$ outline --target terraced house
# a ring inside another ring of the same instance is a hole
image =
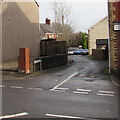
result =
[[[40,55],[40,51],[39,42],[40,44],[39,37],[39,6],[37,2],[33,0],[29,0],[29,2],[24,1],[26,0],[21,0],[20,2],[17,0],[13,0],[16,2],[10,2],[7,0],[2,0],[2,2],[0,3],[2,7],[2,13],[1,11],[2,19],[2,29],[2,58],[3,62],[6,61],[10,61],[17,60],[17,58],[19,54],[19,48],[24,48],[26,47],[30,49],[30,57],[33,58],[37,57]]]

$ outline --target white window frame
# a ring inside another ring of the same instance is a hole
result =
[[[120,31],[120,22],[115,22],[114,25],[114,31]]]

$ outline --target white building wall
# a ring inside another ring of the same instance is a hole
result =
[[[96,49],[96,39],[108,39],[108,34],[109,36],[108,31],[108,18],[107,17],[95,25],[90,29],[89,30],[88,35],[89,33],[88,37],[89,36],[88,40],[89,38],[89,54],[92,54],[92,49]]]

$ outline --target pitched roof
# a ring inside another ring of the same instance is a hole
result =
[[[2,2],[35,2],[38,7],[39,7],[39,2],[38,4],[37,0],[26,0],[28,1],[24,0],[11,0],[13,1],[7,0],[2,0]]]
[[[40,29],[41,29],[43,33],[55,33],[55,32],[52,26],[51,26],[47,24],[40,24]]]
[[[108,19],[108,16],[106,16],[106,17],[101,20],[100,20],[95,24],[88,29],[89,31],[91,29],[98,24],[106,19]]]

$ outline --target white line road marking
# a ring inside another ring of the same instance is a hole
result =
[[[6,87],[4,85],[0,85],[0,87]]]
[[[34,90],[43,90],[40,88],[27,88],[31,90],[33,89]]]
[[[56,90],[52,89],[49,91],[61,92],[67,92],[63,90],[58,90],[54,89]]]
[[[24,113],[20,113],[11,115],[0,116],[0,119],[11,118],[23,116],[28,115],[28,113],[26,112],[22,112]]]
[[[83,92],[73,91],[73,93],[80,94],[88,94],[88,92]]]
[[[9,86],[12,88],[22,89],[24,87],[14,86]]]
[[[114,94],[114,92],[112,91],[98,91],[101,93],[109,93]]]
[[[91,90],[83,89],[77,89],[77,91],[84,91],[91,92]]]
[[[57,88],[55,89],[62,90],[68,90],[70,88]]]
[[[65,118],[71,118],[76,119],[87,120],[87,119],[92,120],[96,120],[98,119],[94,119],[90,118],[92,119],[88,118],[78,117],[72,116],[60,115],[50,114],[46,114],[46,116],[52,117]]]
[[[62,82],[53,88],[53,90],[57,89],[57,88],[66,82],[70,79],[80,73],[78,72],[76,72],[71,75],[66,79]]]
[[[111,94],[103,94],[97,93],[98,96],[112,96],[110,97],[114,96]]]

